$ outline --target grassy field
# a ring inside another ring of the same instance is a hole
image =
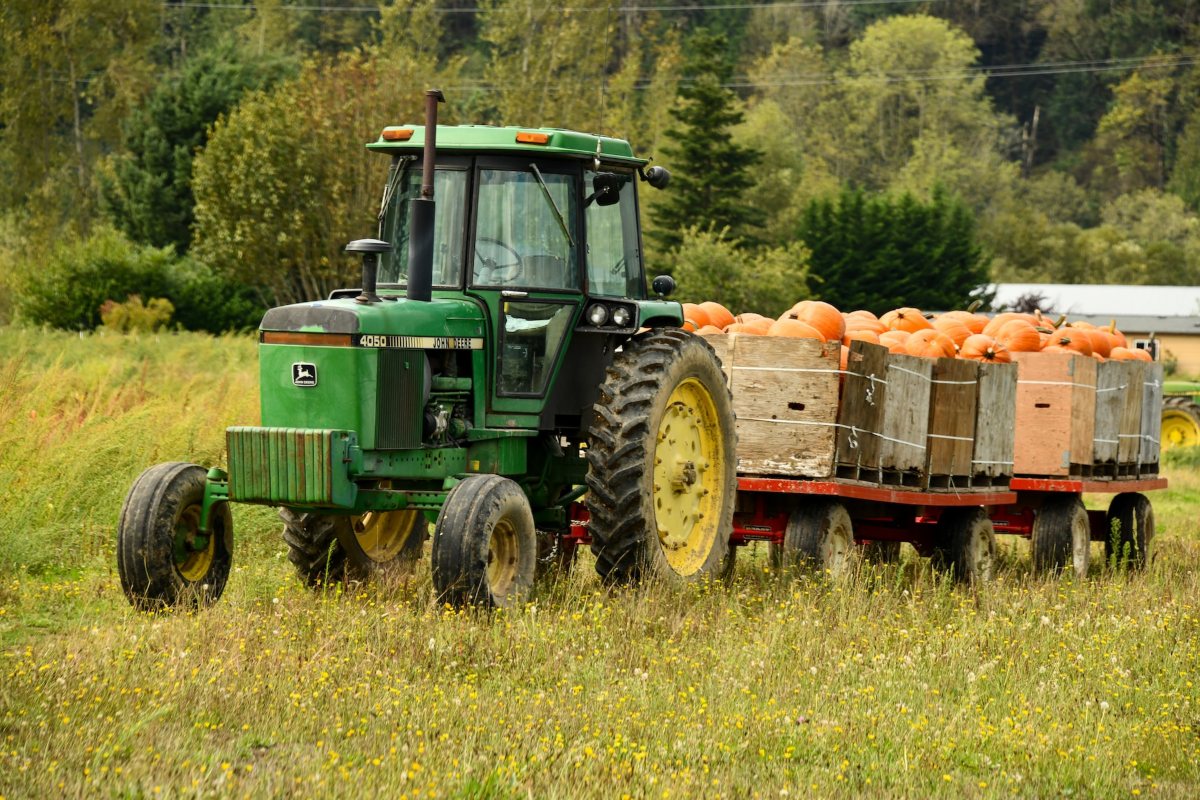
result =
[[[121,596],[114,565],[113,527],[125,489],[144,466],[169,459],[220,462],[224,425],[257,421],[253,343],[249,339],[79,337],[0,329],[0,770],[0,797],[222,797],[364,796],[489,798],[658,797],[1196,796],[1200,791],[1200,473],[1182,468],[1170,473],[1174,488],[1156,495],[1159,555],[1146,574],[1107,574],[1099,564],[1086,582],[1034,578],[1024,542],[1005,540],[999,580],[977,593],[956,589],[909,552],[899,566],[863,571],[851,585],[832,585],[819,576],[783,577],[766,570],[763,552],[744,553],[732,585],[605,591],[584,556],[570,578],[540,589],[526,609],[488,615],[455,612],[433,602],[428,566],[351,595],[309,593],[293,579],[271,510],[237,507],[235,570],[219,605],[197,614],[136,615]]]

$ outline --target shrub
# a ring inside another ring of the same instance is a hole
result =
[[[171,302],[163,298],[153,298],[145,305],[140,296],[134,295],[121,304],[113,300],[106,301],[99,310],[104,328],[119,333],[127,333],[132,331],[145,332],[153,332],[163,329],[170,323],[174,308]]]
[[[69,330],[91,330],[102,324],[101,309],[108,301],[123,303],[133,296],[164,298],[173,303],[175,321],[185,329],[214,332],[256,327],[264,308],[250,290],[216,275],[207,266],[190,259],[177,259],[172,249],[135,245],[114,229],[103,229],[86,239],[68,241],[55,247],[46,259],[26,257],[16,275],[14,305],[18,317],[26,322]]]

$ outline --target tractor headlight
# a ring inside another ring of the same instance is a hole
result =
[[[594,304],[587,310],[586,315],[588,322],[595,327],[599,327],[608,321],[609,315],[608,309],[603,304]]]
[[[620,328],[628,327],[632,320],[632,315],[628,308],[624,307],[618,307],[613,311],[612,318],[613,324]]]

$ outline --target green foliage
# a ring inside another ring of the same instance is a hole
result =
[[[1189,447],[1175,447],[1163,450],[1161,457],[1164,465],[1173,468],[1183,468],[1195,470],[1200,469],[1200,446],[1193,446]]]
[[[126,153],[114,162],[115,180],[107,185],[106,197],[115,223],[134,240],[158,246],[173,245],[178,253],[185,253],[190,245],[194,200],[191,187],[193,155],[204,146],[208,127],[233,106],[246,90],[274,82],[286,68],[285,62],[240,62],[229,49],[213,49],[190,61],[179,74],[163,82],[128,117],[123,126],[122,146]]]
[[[974,218],[962,203],[937,190],[928,203],[906,194],[898,197],[846,190],[835,199],[818,199],[807,206],[797,234],[811,248],[810,287],[815,295],[843,309],[866,309],[878,314],[899,306],[914,306],[931,310],[963,308],[970,302],[972,293],[988,280],[986,264],[976,239]]]
[[[256,326],[264,309],[244,288],[223,280],[197,261],[177,258],[171,249],[135,245],[113,229],[101,229],[88,239],[71,239],[55,247],[47,256],[28,257],[18,268],[15,304],[18,318],[28,323],[69,330],[91,330],[102,324],[101,309],[109,301],[123,302],[135,295],[166,298],[173,304],[175,321],[186,329],[215,332]]]
[[[677,105],[670,111],[677,124],[666,132],[672,143],[662,148],[663,161],[672,171],[672,181],[663,200],[654,209],[651,236],[665,249],[676,249],[683,243],[682,231],[695,226],[718,230],[727,229],[732,240],[743,246],[753,245],[757,239],[753,229],[760,226],[764,216],[760,210],[745,203],[742,197],[753,181],[749,172],[760,160],[760,152],[734,141],[731,128],[742,121],[743,115],[732,92],[721,85],[733,71],[725,55],[725,38],[700,29],[689,41],[689,53],[683,70],[685,79],[679,86]]]
[[[148,303],[144,303],[139,295],[132,295],[124,302],[108,300],[101,306],[100,313],[103,329],[115,333],[144,332],[155,332],[167,327],[174,312],[173,304],[164,298],[152,298]]]
[[[781,247],[763,249],[751,254],[729,238],[726,230],[716,231],[694,226],[684,231],[680,247],[670,255],[671,274],[679,284],[678,300],[689,302],[718,301],[737,314],[749,311],[776,318],[797,302],[809,296],[807,287],[809,252],[802,242],[793,242]]]

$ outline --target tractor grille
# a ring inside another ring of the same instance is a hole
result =
[[[353,504],[355,487],[349,478],[348,464],[350,447],[355,444],[354,435],[347,431],[286,428],[232,427],[226,430],[229,461],[229,497],[234,501],[323,506],[348,506]]]
[[[429,384],[427,358],[422,350],[384,349],[379,351],[376,414],[376,448],[381,449],[418,449],[422,443],[423,411]]]

